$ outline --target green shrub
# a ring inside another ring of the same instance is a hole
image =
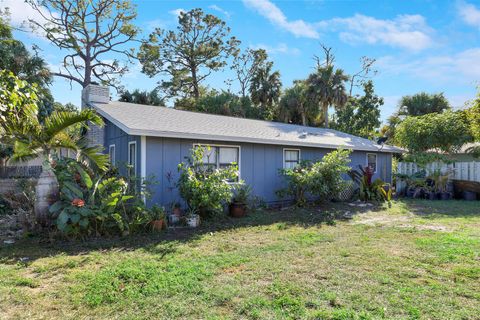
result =
[[[297,206],[304,206],[309,198],[315,198],[321,200],[330,200],[334,197],[344,188],[346,183],[342,176],[347,173],[350,169],[348,165],[350,162],[349,156],[352,151],[348,150],[338,149],[327,154],[319,161],[312,163],[303,161],[296,167],[292,169],[284,169],[280,171],[288,181],[287,187],[278,191],[277,194],[282,198],[288,196],[293,197]]]
[[[72,235],[105,234],[119,233],[123,234],[136,232],[146,226],[151,219],[150,212],[146,208],[136,188],[129,188],[128,182],[122,177],[108,173],[96,175],[74,159],[62,159],[56,161],[53,169],[59,184],[59,199],[49,208],[58,228],[63,234]]]
[[[213,168],[203,163],[203,156],[205,151],[203,147],[193,148],[191,156],[186,162],[179,164],[178,169],[180,176],[177,185],[181,196],[186,202],[189,209],[197,212],[203,215],[209,215],[221,212],[224,204],[228,203],[232,198],[232,186],[230,182],[238,179],[238,166],[235,164],[219,169]]]

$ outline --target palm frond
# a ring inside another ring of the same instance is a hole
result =
[[[38,145],[28,143],[18,140],[14,142],[14,149],[13,147],[14,152],[11,158],[12,161],[17,162],[22,162],[31,160],[36,158],[40,156],[42,152]]]
[[[89,109],[78,112],[66,112],[68,111],[58,112],[58,111],[53,113],[45,119],[44,132],[47,137],[52,137],[56,135],[66,129],[76,124],[87,125],[87,122],[90,122],[96,125],[102,126],[103,122],[102,118],[94,111]]]

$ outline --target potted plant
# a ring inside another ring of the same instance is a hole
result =
[[[162,230],[166,228],[165,213],[165,208],[154,205],[150,210],[150,215],[151,219],[150,223],[152,230],[157,231],[158,231]]]
[[[188,227],[195,228],[199,226],[200,222],[200,217],[197,213],[196,215],[196,211],[192,209],[186,214],[185,219],[186,224]]]
[[[251,192],[251,186],[244,184],[239,184],[234,190],[232,201],[229,206],[229,211],[231,216],[237,218],[243,217],[246,215],[247,207],[247,202]]]
[[[172,207],[172,211],[173,215],[178,216],[176,217],[180,217],[182,214],[181,204],[179,202],[175,202],[177,203],[174,203]]]

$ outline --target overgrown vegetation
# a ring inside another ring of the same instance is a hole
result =
[[[305,206],[309,200],[314,200],[327,201],[337,196],[340,191],[345,187],[345,181],[343,177],[351,168],[347,165],[351,162],[349,156],[352,151],[339,149],[326,154],[320,161],[312,162],[302,161],[297,167],[290,169],[282,169],[281,172],[285,177],[287,181],[287,187],[276,192],[281,198],[293,198],[297,206]]]
[[[238,166],[234,162],[232,165],[219,169],[210,166],[204,162],[204,157],[205,153],[210,151],[210,146],[198,147],[192,149],[191,157],[185,162],[179,164],[178,168],[180,175],[177,186],[181,196],[186,202],[189,209],[203,216],[208,216],[221,213],[224,207],[232,198],[232,187],[231,183],[238,180]],[[242,181],[237,182],[242,184]]]

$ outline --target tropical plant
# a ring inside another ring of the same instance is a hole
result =
[[[257,66],[256,70],[251,79],[249,91],[252,102],[260,109],[263,119],[272,120],[275,114],[275,108],[281,94],[281,89],[282,85],[279,71],[273,71],[273,62],[269,61],[264,61],[261,65]]]
[[[221,213],[224,204],[225,205],[232,199],[232,186],[230,182],[238,178],[238,168],[236,164],[219,169],[213,168],[203,163],[203,156],[206,150],[202,147],[197,147],[192,150],[191,157],[185,162],[179,164],[178,169],[180,176],[177,185],[181,196],[186,202],[189,209],[199,212],[203,216]],[[207,146],[207,153],[210,148]]]
[[[58,199],[50,208],[50,212],[55,220],[57,228],[64,234],[77,236],[93,234],[97,235],[106,234],[130,234],[146,228],[147,224],[153,219],[160,216],[159,209],[155,207],[148,211],[135,188],[129,188],[129,183],[122,177],[113,175],[109,172],[97,174],[82,164],[73,159],[64,158],[55,160],[54,170],[60,187]]]
[[[464,112],[460,111],[455,112],[451,111],[447,111],[442,113],[432,113],[416,117],[408,117],[399,124],[396,129],[395,138],[396,142],[401,146],[407,148],[411,153],[420,152],[426,152],[431,150],[449,153],[456,151],[466,143],[472,141],[472,138],[466,117]]]
[[[336,69],[334,66],[332,61],[327,59],[327,61],[324,65],[318,64],[317,67],[316,72],[311,74],[307,79],[308,91],[308,99],[313,103],[320,106],[320,110],[322,111],[324,125],[327,129],[329,126],[328,109],[332,106],[336,108],[340,108],[344,106],[348,99],[346,88],[346,83],[350,78],[346,75],[345,75],[342,69]]]
[[[374,173],[372,167],[368,167],[362,168],[360,165],[360,170],[363,174],[360,181],[359,192],[359,196],[360,200],[365,201],[377,201],[381,202],[385,201],[390,203],[392,196],[392,188],[390,184],[386,183],[380,179],[372,180]]]
[[[410,96],[403,96],[400,100],[398,106],[398,110],[397,114],[401,116],[420,116],[432,113],[440,113],[447,110],[451,109],[449,101],[445,97],[443,93],[433,94],[429,94],[425,92],[421,92]]]
[[[288,169],[282,169],[281,173],[287,181],[287,187],[277,191],[277,195],[282,198],[288,196],[293,198],[297,206],[305,206],[310,198],[323,201],[333,199],[345,186],[345,181],[342,177],[351,169],[348,165],[350,161],[349,157],[351,150],[346,150],[338,149],[327,154],[319,161],[313,163],[306,161],[302,161],[299,165],[294,168]]]
[[[233,188],[233,193],[232,202],[235,203],[243,204],[247,204],[248,201],[250,197],[252,189],[251,186],[244,183],[237,183]]]
[[[249,89],[250,83],[254,75],[258,73],[258,68],[262,66],[266,61],[268,57],[266,50],[262,49],[256,49],[248,48],[245,52],[236,54],[234,57],[233,62],[231,68],[235,72],[237,80],[240,86],[240,93],[242,97],[246,97]]]
[[[288,123],[300,124],[305,126],[313,124],[318,117],[318,107],[310,102],[307,97],[307,85],[305,81],[294,81],[294,85],[290,88],[286,89],[281,98],[279,103],[278,114],[277,116],[279,120]]]

